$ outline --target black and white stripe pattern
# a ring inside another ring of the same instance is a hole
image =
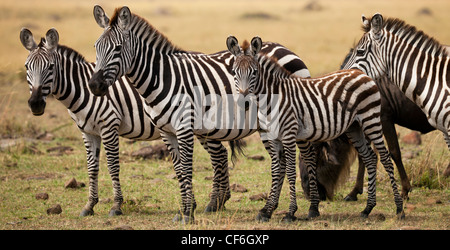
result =
[[[406,96],[420,107],[427,116],[430,124],[442,132],[450,150],[450,59],[447,49],[432,38],[401,20],[390,18],[384,21],[382,15],[376,13],[370,20],[362,16],[364,34],[344,68],[359,68],[375,79],[387,76],[390,81],[399,87]]]
[[[272,186],[269,198],[265,206],[260,212],[258,218],[262,220],[268,220],[277,206],[283,180],[286,173],[290,186],[290,201],[289,212],[284,219],[289,221],[295,219],[294,213],[297,209],[295,189],[295,160],[296,142],[307,167],[310,183],[311,206],[308,217],[314,217],[319,215],[318,207],[319,201],[316,178],[316,152],[311,142],[328,141],[334,139],[344,133],[348,136],[358,152],[368,170],[369,180],[368,200],[367,205],[361,215],[367,217],[376,203],[375,191],[377,157],[366,138],[374,144],[380,156],[381,161],[390,177],[399,216],[403,217],[402,199],[397,190],[393,172],[393,166],[389,154],[384,144],[380,116],[381,104],[379,91],[374,81],[359,70],[346,70],[334,72],[322,77],[309,79],[290,77],[284,69],[280,67],[272,60],[258,55],[262,43],[259,37],[253,38],[248,48],[240,49],[236,38],[230,36],[227,40],[228,49],[236,56],[233,66],[237,90],[244,94],[251,95],[259,102],[264,102],[260,106],[268,105],[265,110],[260,109],[258,113],[261,137],[272,159]]]
[[[120,207],[123,200],[119,179],[119,136],[136,140],[155,140],[161,138],[158,130],[151,122],[145,101],[129,83],[125,77],[119,79],[104,97],[96,97],[88,89],[88,81],[93,75],[95,64],[87,62],[79,53],[70,48],[58,44],[59,36],[56,30],[52,29],[48,31],[46,38],[38,45],[34,42],[32,34],[29,30],[23,29],[20,36],[23,44],[30,52],[25,64],[27,71],[27,80],[30,87],[31,96],[29,100],[30,109],[36,116],[44,113],[47,95],[51,94],[64,105],[82,133],[86,147],[89,178],[89,201],[81,212],[81,216],[91,215],[94,213],[93,208],[98,201],[98,179],[100,147],[102,142],[105,148],[109,172],[113,181],[114,205],[109,215],[118,215],[122,213]],[[220,142],[203,139],[199,141],[210,155],[214,171],[213,188],[210,201],[207,207],[207,211],[215,211],[220,208],[219,197],[226,199],[230,197],[228,173],[228,153],[226,149]]]
[[[258,128],[249,126],[249,113],[236,104],[232,96],[236,93],[231,72],[232,54],[227,51],[207,55],[202,53],[191,52],[185,51],[175,46],[163,35],[144,19],[131,13],[127,7],[117,9],[110,21],[100,6],[95,6],[94,11],[94,16],[98,24],[106,30],[96,42],[97,60],[96,72],[88,84],[94,94],[101,95],[105,93],[106,87],[111,86],[118,77],[126,75],[146,101],[150,107],[150,115],[154,123],[162,132],[162,136],[171,153],[175,171],[179,181],[182,201],[181,216],[175,216],[177,220],[191,221],[193,217],[193,212],[196,206],[192,186],[192,168],[193,136],[221,141],[237,140],[253,133]],[[263,52],[279,58],[293,72],[298,72],[301,76],[309,77],[309,73],[301,60],[290,51],[277,44],[268,43],[264,45]],[[243,127],[233,118],[232,114],[242,114]],[[203,119],[208,113],[216,119],[209,119],[213,124],[208,123]],[[203,104],[210,97],[210,103],[215,102],[215,106]]]

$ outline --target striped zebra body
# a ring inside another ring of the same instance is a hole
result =
[[[400,20],[389,18],[385,21],[380,14],[376,14],[370,19],[363,17],[363,26],[365,33],[359,42],[344,68],[359,68],[375,80],[386,75],[390,81],[399,87],[402,92],[411,100],[417,104],[427,116],[430,124],[442,132],[450,150],[450,59],[447,48],[422,32]]]
[[[154,28],[144,19],[131,13],[127,6],[117,10],[109,22],[101,6],[95,6],[94,11],[94,16],[98,24],[106,30],[96,42],[97,60],[96,72],[88,84],[93,94],[102,95],[105,91],[105,87],[112,85],[117,77],[126,75],[146,101],[150,107],[150,115],[155,125],[162,131],[161,135],[171,153],[175,171],[179,181],[181,193],[181,214],[176,216],[174,220],[182,220],[186,222],[193,220],[193,211],[196,206],[192,186],[192,167],[193,135],[201,139],[205,138],[222,141],[236,140],[247,136],[257,131],[257,127],[252,127],[250,123],[249,112],[245,111],[245,107],[237,105],[234,97],[236,92],[233,86],[233,77],[230,72],[234,57],[227,50],[209,55],[201,53],[184,51],[173,45],[167,38]],[[279,59],[293,72],[309,78],[309,73],[302,61],[291,52],[280,45],[272,43],[266,43],[262,53],[270,54]],[[210,114],[213,118],[205,120]]]
[[[107,94],[102,97],[94,96],[88,89],[88,80],[93,76],[95,64],[87,62],[79,53],[65,46],[58,45],[58,35],[56,30],[51,29],[47,34],[46,39],[42,39],[40,44],[36,45],[30,30],[25,29],[21,30],[21,38],[24,45],[30,52],[26,60],[27,76],[31,94],[29,105],[33,114],[40,115],[44,113],[46,97],[51,94],[64,105],[82,133],[86,149],[89,178],[89,201],[81,212],[80,216],[93,215],[94,207],[98,201],[98,182],[99,158],[101,143],[103,143],[106,153],[108,168],[113,182],[114,204],[109,215],[118,215],[122,213],[120,208],[123,200],[119,179],[119,136],[135,140],[155,140],[161,138],[159,131],[151,122],[148,107],[135,88],[131,86],[125,77],[118,79],[117,84],[110,88]],[[201,144],[210,154],[214,172],[213,188],[210,202],[207,207],[207,211],[216,211],[230,196],[228,174],[228,154],[226,149],[219,141],[201,140]],[[223,201],[218,205],[218,200]]]
[[[258,52],[261,46],[261,38],[255,37],[252,41],[250,47],[240,49],[236,38],[230,36],[227,40],[228,49],[236,56],[233,67],[237,91],[244,94],[253,95],[257,102],[263,102],[267,109],[260,109],[258,114],[261,137],[272,159],[272,186],[269,198],[265,206],[260,212],[258,219],[267,221],[277,206],[284,175],[286,174],[290,185],[290,201],[289,212],[284,219],[290,221],[295,219],[294,213],[297,209],[295,189],[295,149],[296,143],[307,166],[310,183],[310,189],[311,205],[308,217],[314,217],[319,215],[318,207],[319,197],[317,190],[316,171],[316,152],[312,142],[330,141],[345,133],[354,145],[368,170],[369,178],[369,196],[366,207],[361,214],[366,217],[376,204],[375,191],[376,169],[377,157],[365,136],[374,144],[380,155],[380,159],[390,177],[399,216],[403,216],[402,199],[398,193],[393,173],[393,166],[383,140],[380,116],[381,104],[379,91],[374,81],[359,70],[347,70],[339,71],[317,78],[308,79],[291,77],[271,59],[259,56]],[[284,152],[284,157],[279,153]]]

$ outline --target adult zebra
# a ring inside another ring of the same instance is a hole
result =
[[[173,219],[189,222],[194,220],[193,212],[196,206],[192,186],[192,166],[193,138],[194,134],[199,138],[207,138],[217,140],[236,140],[252,134],[257,128],[252,126],[249,112],[245,110],[245,103],[237,103],[233,96],[236,92],[233,86],[233,77],[230,72],[233,56],[228,51],[224,51],[209,55],[201,53],[185,51],[175,46],[162,34],[144,19],[130,12],[128,7],[117,8],[110,21],[100,6],[94,6],[94,16],[100,27],[105,28],[104,32],[95,44],[97,55],[97,63],[95,73],[89,82],[89,86],[92,92],[97,95],[103,95],[119,76],[126,75],[139,92],[143,96],[150,107],[150,115],[154,123],[162,132],[162,136],[171,153],[176,174],[179,181],[181,193],[181,211]],[[278,44],[266,43],[260,53],[275,57],[291,72],[298,72],[300,76],[309,77],[309,73],[305,65],[295,54]],[[209,115],[215,116],[211,120]]]
[[[400,218],[404,217],[403,202],[398,192],[394,177],[393,166],[389,154],[384,144],[380,117],[381,103],[380,94],[374,81],[359,70],[346,70],[334,72],[322,77],[309,79],[290,77],[283,68],[279,67],[272,59],[257,55],[262,45],[261,39],[257,37],[253,38],[248,48],[241,49],[236,38],[231,35],[227,40],[227,46],[230,52],[236,57],[233,66],[234,77],[237,90],[242,93],[252,95],[257,102],[264,103],[257,106],[267,107],[259,110],[258,115],[261,138],[272,159],[272,186],[270,195],[264,208],[260,210],[258,218],[262,220],[268,220],[277,206],[285,172],[288,178],[290,186],[290,200],[289,211],[284,219],[290,221],[295,219],[294,213],[297,209],[295,187],[296,172],[295,167],[296,143],[299,148],[303,159],[307,167],[310,185],[310,196],[311,204],[307,218],[319,216],[318,205],[320,200],[317,189],[316,163],[317,153],[312,143],[332,140],[345,133],[353,144],[367,169],[369,177],[369,184],[367,205],[360,215],[366,218],[376,204],[376,172],[377,156],[371,148],[366,136],[375,146],[382,162],[390,178],[397,210],[397,214]],[[278,155],[280,147],[284,152],[284,159]]]
[[[389,81],[397,85],[406,96],[418,105],[427,116],[429,123],[443,133],[449,150],[450,148],[450,59],[447,49],[435,40],[413,26],[407,24],[403,21],[395,18],[388,18],[384,21],[381,14],[375,14],[370,20],[362,15],[363,28],[365,32],[344,68],[359,68],[375,79],[387,76]]]
[[[100,148],[102,141],[106,152],[108,168],[113,184],[114,204],[110,211],[110,216],[122,214],[121,206],[123,199],[119,179],[119,136],[136,140],[156,140],[160,138],[159,130],[151,123],[148,108],[145,101],[129,83],[125,77],[119,78],[117,82],[104,97],[96,97],[88,89],[88,81],[93,74],[95,65],[86,61],[82,55],[70,48],[59,44],[59,33],[54,29],[50,29],[38,45],[35,41],[32,34],[28,29],[23,28],[20,33],[20,39],[24,47],[30,51],[25,63],[27,71],[27,79],[31,94],[28,103],[33,115],[42,115],[45,110],[47,96],[51,94],[64,105],[82,133],[87,153],[87,165],[89,177],[89,199],[79,216],[94,215],[94,207],[98,201],[98,180]],[[230,191],[228,175],[228,154],[226,149],[220,141],[206,140],[200,140],[201,144],[210,154],[214,172],[213,186],[210,199],[205,211],[217,211],[230,196]]]

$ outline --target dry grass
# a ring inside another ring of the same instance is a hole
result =
[[[335,202],[321,202],[320,208],[322,215],[317,221],[301,221],[288,225],[280,223],[282,213],[275,214],[271,222],[262,224],[253,221],[265,201],[250,201],[249,196],[269,191],[270,181],[269,159],[256,134],[248,139],[247,155],[261,154],[267,158],[261,162],[241,158],[230,172],[231,183],[240,183],[250,190],[246,193],[233,193],[226,210],[211,215],[201,212],[207,204],[211,181],[204,178],[212,175],[207,153],[197,144],[195,149],[194,188],[198,205],[196,213],[197,223],[193,225],[182,225],[171,222],[179,203],[178,181],[166,177],[173,173],[171,162],[162,160],[146,161],[132,158],[128,154],[146,143],[129,144],[121,139],[121,181],[126,202],[123,208],[125,215],[117,218],[107,218],[113,192],[103,156],[101,161],[100,190],[100,203],[95,207],[96,216],[79,219],[78,214],[87,200],[87,188],[71,190],[64,189],[64,183],[72,177],[87,183],[85,152],[81,136],[62,105],[53,99],[49,99],[44,117],[33,117],[27,108],[28,88],[25,79],[23,64],[28,53],[21,45],[18,37],[21,27],[30,27],[37,41],[49,28],[54,27],[59,31],[61,43],[74,48],[91,61],[95,60],[94,42],[102,32],[92,17],[93,2],[87,0],[71,1],[21,1],[3,0],[0,4],[0,36],[0,138],[21,138],[14,146],[0,152],[0,229],[112,229],[125,225],[138,229],[396,229],[404,228],[450,229],[450,203],[449,180],[441,175],[449,161],[449,153],[440,133],[434,132],[423,137],[423,145],[418,148],[402,145],[404,151],[410,150],[421,151],[417,158],[404,160],[409,174],[416,185],[406,206],[406,221],[396,221],[390,186],[384,170],[379,171],[378,204],[370,218],[364,221],[357,216],[366,203],[365,193],[357,203],[347,203],[341,200],[351,188],[354,177],[337,193]],[[444,43],[450,43],[449,2],[444,0],[424,1],[389,1],[319,0],[320,10],[304,10],[309,1],[282,0],[278,1],[239,0],[215,1],[198,0],[190,1],[142,1],[127,3],[131,10],[144,17],[182,48],[210,53],[226,49],[225,40],[231,33],[241,40],[258,35],[265,40],[276,41],[292,49],[306,62],[313,76],[336,70],[347,51],[360,36],[360,14],[372,15],[376,12],[401,18],[423,30]],[[308,204],[298,184],[299,208],[297,217],[306,217]],[[57,156],[47,153],[47,149],[60,145],[73,147],[72,153]],[[122,1],[97,1],[111,15],[114,8],[121,5]],[[45,210],[56,203],[61,204],[64,213],[48,217]],[[53,132],[54,139],[50,141],[35,140],[36,136],[44,131]],[[288,203],[287,189],[283,189],[282,198],[278,211],[286,210]],[[47,200],[36,200],[35,193],[46,192],[51,197]],[[432,183],[427,188],[422,179],[428,171]],[[433,15],[417,14],[426,6]],[[400,134],[406,134],[408,130],[399,128]]]

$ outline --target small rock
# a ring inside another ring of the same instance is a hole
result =
[[[35,198],[39,200],[41,199],[43,200],[47,200],[49,197],[50,196],[46,193],[39,193],[35,195]]]
[[[47,209],[47,213],[48,215],[55,214],[60,214],[62,213],[62,209],[60,205],[58,204],[56,204],[56,205],[52,207]]]
[[[421,137],[420,133],[416,131],[413,131],[403,137],[402,140],[403,143],[408,144],[417,145],[421,145]]]
[[[250,196],[250,200],[253,201],[267,200],[268,196],[267,197],[267,193],[261,193],[259,194],[258,194]]]
[[[263,161],[264,159],[264,157],[260,155],[255,155],[253,156],[248,156],[248,159],[250,159],[258,161]]]
[[[116,230],[135,230],[130,226],[126,225],[123,225],[119,226],[113,229]]]
[[[78,186],[78,184],[75,178],[73,178],[71,179],[65,183],[65,188],[77,188]]]
[[[235,184],[237,183],[233,184],[230,187],[231,190],[235,192],[238,192],[243,193],[248,191],[243,185],[239,184]]]
[[[170,155],[170,154],[167,148],[164,144],[159,144],[157,145],[144,147],[138,150],[131,153],[131,156],[146,159],[163,159]]]

